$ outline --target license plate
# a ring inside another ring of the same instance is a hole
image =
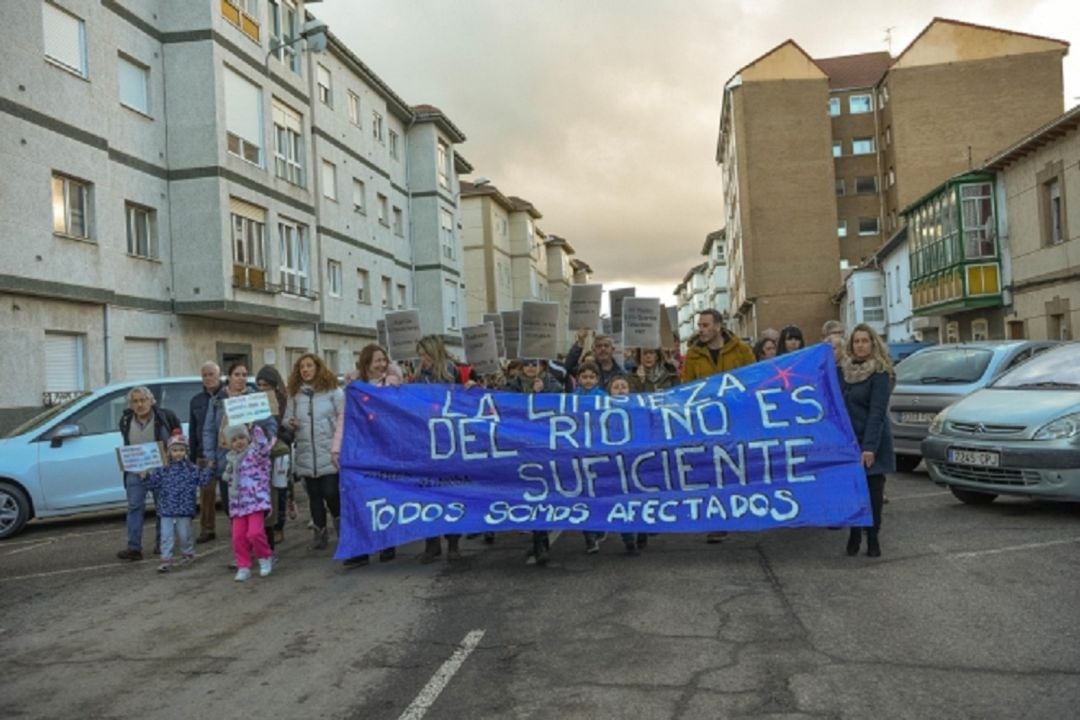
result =
[[[985,467],[999,467],[1000,463],[1000,453],[995,451],[970,450],[966,449],[949,448],[947,452],[948,463],[972,466]]]
[[[932,422],[935,416],[935,413],[918,412],[900,412],[900,422],[906,424],[928,424]]]

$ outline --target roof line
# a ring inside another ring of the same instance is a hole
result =
[[[998,27],[973,23],[936,16],[923,29],[904,49],[893,61],[894,66],[936,23],[945,23],[962,26],[1005,33],[1012,35],[1048,41],[1062,44],[1067,49],[1070,45],[1067,41]]]
[[[1002,170],[1013,161],[1028,154],[1035,149],[1032,145],[1045,135],[1058,128],[1072,123],[1074,128],[1080,124],[1080,105],[1076,105],[1071,109],[987,159],[982,164],[981,169],[988,171],[997,171]]]

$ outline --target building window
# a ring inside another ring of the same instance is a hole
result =
[[[301,356],[308,352],[306,347],[286,347],[285,350],[286,364],[286,368],[294,368]]]
[[[389,226],[389,219],[388,198],[384,195],[380,193],[377,193],[378,213],[378,219],[380,223],[386,226]]]
[[[222,0],[221,6],[222,14],[229,22],[236,26],[246,35],[255,42],[259,42],[260,36],[260,31],[258,17],[258,0]]]
[[[957,343],[960,341],[959,332],[959,325],[958,321],[948,321],[945,326],[945,340],[949,343]]]
[[[159,378],[167,374],[165,365],[166,355],[165,341],[161,339],[149,339],[125,337],[124,349],[125,380],[131,380],[150,379]]]
[[[407,289],[404,284],[399,284],[396,286],[397,294],[397,309],[400,310],[406,308]]]
[[[84,78],[88,76],[85,34],[85,25],[83,20],[48,2],[43,2],[44,47],[46,58]]]
[[[881,296],[868,296],[863,298],[863,321],[879,323],[884,322],[885,318],[885,311],[882,305],[882,300]]]
[[[1020,321],[1008,321],[1007,325],[1008,337],[1010,339],[1017,340],[1026,339],[1025,324],[1022,320]]]
[[[849,95],[849,110],[850,114],[863,114],[872,112],[873,108],[873,96],[870,94]]]
[[[885,285],[887,302],[890,307],[894,304],[894,301],[892,289],[892,271],[886,270],[886,280]]]
[[[386,276],[381,277],[382,294],[381,299],[383,309],[393,309],[393,300],[392,296],[393,284],[391,278]]]
[[[1063,206],[1060,179],[1056,177],[1043,185],[1044,209],[1047,218],[1046,229],[1047,244],[1054,245],[1063,243],[1065,239]]]
[[[828,103],[828,113],[830,117],[838,117],[841,113],[841,105],[839,97],[830,97]]]
[[[877,180],[876,176],[858,176],[855,180],[855,189],[857,194],[877,193]]]
[[[271,52],[280,61],[295,73],[300,74],[300,61],[297,47],[298,11],[295,0],[269,0],[269,5],[272,35],[271,40],[271,47],[277,48]]]
[[[283,292],[299,295],[307,295],[310,289],[309,266],[310,255],[307,234],[303,226],[288,221],[278,222],[279,242],[280,274],[280,282]]]
[[[845,181],[843,178],[835,179],[835,192],[836,196],[840,197],[845,195]]]
[[[304,183],[303,162],[303,136],[301,115],[274,98],[272,106],[272,116],[274,128],[275,150],[275,175],[289,183],[302,187]]]
[[[379,142],[384,142],[384,133],[383,118],[381,114],[376,111],[372,111],[372,134],[374,139]]]
[[[266,275],[265,210],[234,198],[230,198],[230,205],[234,271],[234,286],[247,288],[266,289]]]
[[[832,146],[832,154],[834,158],[842,157],[842,141],[834,140]]]
[[[875,235],[879,234],[879,221],[877,217],[869,218],[859,217],[859,236],[866,236]]]
[[[450,167],[450,155],[449,148],[444,142],[440,140],[437,146],[437,160],[438,182],[440,187],[445,188],[449,188]]]
[[[839,219],[838,222],[837,231],[838,237],[842,238],[847,236],[847,223],[846,219]]]
[[[358,127],[360,126],[360,97],[351,91],[347,91],[347,105],[348,115],[350,122]]]
[[[55,233],[83,239],[91,240],[91,183],[53,173],[52,178],[52,196],[54,228]]]
[[[329,259],[327,262],[327,291],[330,296],[335,297],[340,297],[342,293],[342,266],[340,262],[335,260]]]
[[[887,186],[892,187],[895,183],[895,173],[894,168],[890,167],[887,173]]]
[[[455,281],[451,280],[444,280],[444,292],[447,323],[448,329],[454,330],[458,329],[458,306],[457,285]]]
[[[885,129],[884,137],[885,143],[886,148],[891,145],[891,126],[887,126]]]
[[[84,368],[84,339],[82,335],[49,332],[45,331],[45,392],[50,393],[65,393],[82,391],[85,387]]]
[[[317,81],[317,93],[319,101],[332,108],[332,96],[331,75],[329,70],[321,64],[317,64],[317,71],[316,75]]]
[[[865,138],[854,138],[852,142],[852,155],[861,155],[872,154],[874,151],[874,141],[873,137],[869,137]]]
[[[142,114],[149,115],[149,68],[123,55],[118,55],[118,72],[119,102],[123,105]]]
[[[357,268],[357,299],[359,303],[366,304],[370,304],[369,281],[369,274],[367,270]]]
[[[334,374],[337,375],[340,371],[338,364],[338,351],[335,349],[323,349],[323,358],[325,366]]]
[[[983,341],[989,339],[989,335],[988,320],[984,318],[981,318],[972,320],[971,325],[971,341]]]
[[[881,90],[882,98],[882,105],[887,104],[890,98],[889,91],[887,86],[882,86]]]
[[[393,230],[396,236],[404,236],[403,217],[403,213],[401,208],[393,207],[392,211],[393,219]]]
[[[153,259],[158,257],[156,235],[156,210],[129,202],[125,204],[127,239],[127,250],[128,254],[140,257]]]
[[[336,168],[335,164],[323,158],[321,165],[321,178],[322,192],[323,196],[331,200],[336,200]]]
[[[261,148],[263,132],[260,88],[226,66],[224,71],[225,105],[227,145],[228,152],[254,164],[261,166]]]
[[[442,248],[442,254],[445,259],[452,260],[456,259],[456,245],[454,237],[454,227],[453,214],[448,210],[444,208],[440,208],[440,236]]]
[[[399,159],[399,137],[397,133],[392,130],[389,133],[389,156],[394,159]]]
[[[994,257],[995,251],[992,204],[992,187],[990,183],[961,185],[962,218],[964,235],[964,250],[965,258]]]
[[[362,214],[366,214],[366,191],[364,182],[353,177],[352,186],[352,201],[354,211]]]

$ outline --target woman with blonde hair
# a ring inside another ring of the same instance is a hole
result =
[[[895,472],[895,458],[888,409],[895,374],[888,350],[879,336],[869,325],[859,324],[853,328],[845,346],[845,353],[840,363],[842,393],[851,422],[862,451],[861,459],[866,475],[874,524],[866,530],[868,557],[879,557],[881,553],[879,540],[886,473]],[[853,556],[859,553],[863,528],[855,527],[850,530],[846,554]]]

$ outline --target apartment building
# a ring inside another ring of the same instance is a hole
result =
[[[571,286],[574,281],[574,269],[571,263],[576,251],[567,239],[549,233],[544,245],[546,254],[548,300],[559,303],[562,337],[558,347],[567,348],[575,341],[575,335],[569,328]]]
[[[702,248],[701,254],[707,258],[706,265],[707,287],[705,299],[706,306],[720,311],[726,318],[730,316],[728,289],[728,271],[726,259],[726,235],[723,228],[708,234]]]
[[[937,18],[896,59],[882,52],[815,60],[791,39],[740,69],[725,85],[716,158],[723,167],[732,323],[740,334],[755,335],[762,329],[793,323],[809,329],[838,314],[829,293],[842,282],[841,269],[858,266],[902,226],[903,209],[955,174],[972,169],[992,151],[1062,113],[1062,59],[1069,45],[1062,41]]]
[[[299,34],[310,16],[300,0],[207,0],[119,3],[90,0],[12,0],[0,33],[10,52],[0,79],[0,129],[6,141],[6,171],[0,178],[0,226],[9,240],[0,251],[0,343],[23,350],[0,359],[10,381],[0,393],[0,423],[109,381],[196,372],[205,359],[287,368],[302,351],[318,351],[336,371],[346,371],[363,345],[375,338],[375,321],[387,308],[420,307],[425,329],[457,343],[463,297],[460,238],[457,232],[457,173],[468,166],[454,151],[465,135],[436,107],[407,104],[330,32],[323,52],[310,52]]]

